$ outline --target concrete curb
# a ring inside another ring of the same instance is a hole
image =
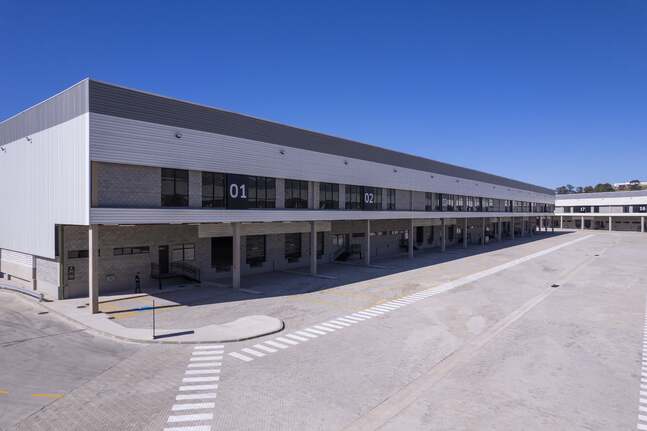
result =
[[[107,330],[97,328],[72,317],[51,306],[44,302],[31,302],[75,326],[84,329],[91,334],[122,341],[143,344],[155,344],[188,345],[238,342],[273,334],[282,331],[285,327],[285,323],[280,319],[268,316],[257,315],[253,316],[246,316],[221,325],[210,325],[200,328],[196,328],[194,332],[206,328],[211,328],[215,330],[221,330],[234,326],[230,330],[231,336],[216,337],[197,340],[179,340],[157,339],[127,336],[116,334]],[[27,301],[27,298],[20,292],[14,288],[5,290]],[[160,335],[185,332],[189,330],[160,330]],[[115,323],[109,322],[120,327],[122,331],[148,331],[148,329],[126,328]],[[246,331],[235,326],[244,326],[250,324],[257,327]],[[241,335],[233,335],[240,331]],[[0,284],[0,288],[5,287]]]
[[[44,301],[44,297],[42,293],[40,293],[23,288],[21,288],[16,286],[12,286],[0,283],[0,289],[16,292],[21,294],[26,295],[38,300],[40,302]]]

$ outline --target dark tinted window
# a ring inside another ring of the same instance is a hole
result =
[[[161,186],[161,205],[164,207],[188,207],[188,170],[170,169],[164,168],[162,169]]]

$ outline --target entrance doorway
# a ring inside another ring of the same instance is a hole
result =
[[[233,261],[233,237],[213,237],[211,240],[211,265],[218,271],[230,271]]]
[[[416,243],[418,244],[422,244],[424,241],[424,228],[423,226],[420,226],[416,227]]]
[[[169,274],[169,245],[161,245],[158,249],[159,274]]]

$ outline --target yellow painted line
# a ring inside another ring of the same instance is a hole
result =
[[[65,395],[62,394],[48,393],[33,393],[35,394],[31,394],[33,398],[34,397],[52,398],[59,399],[57,398],[61,398]]]
[[[8,395],[9,392],[6,390],[0,389],[0,395]]]

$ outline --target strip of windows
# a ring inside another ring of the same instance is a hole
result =
[[[246,237],[246,263],[253,267],[261,266],[266,259],[266,235],[251,235]]]
[[[195,244],[180,244],[172,246],[171,260],[172,262],[193,261],[195,258]]]
[[[308,181],[292,180],[285,180],[285,208],[308,208]]]
[[[346,193],[346,199],[345,208],[352,210],[382,210],[382,189],[377,187],[360,186],[352,185],[346,185],[345,191]]]
[[[125,247],[113,248],[113,256],[133,255],[148,254],[150,250],[149,246],[139,246],[135,247]]]
[[[327,183],[319,183],[319,209],[339,209],[339,184]]]
[[[249,186],[248,199],[249,208],[275,208],[276,204],[276,187],[274,178],[257,176],[248,176],[248,182]]]
[[[395,210],[396,208],[396,190],[394,189],[388,189],[387,188],[386,193],[387,203],[386,201],[387,210]]]

